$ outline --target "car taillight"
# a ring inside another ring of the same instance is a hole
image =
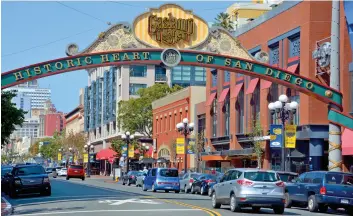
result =
[[[320,188],[320,193],[321,195],[325,195],[326,193],[326,186],[325,188],[324,186]]]
[[[281,181],[275,184],[279,187],[284,187],[284,185],[285,187],[284,182]]]
[[[211,179],[210,179],[204,181],[207,183],[210,183],[215,181]]]
[[[132,175],[131,174],[130,178],[134,178],[136,176]]]
[[[194,179],[192,177],[189,181],[189,183],[193,183],[194,181]]]
[[[252,181],[244,180],[237,180],[237,183],[242,186],[252,186],[253,184],[253,182]]]

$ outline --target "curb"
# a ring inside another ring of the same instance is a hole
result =
[[[6,206],[5,208],[1,210],[1,215],[4,216],[11,215],[13,212],[13,208],[11,204],[4,198],[6,197],[1,197],[1,199],[5,202]]]

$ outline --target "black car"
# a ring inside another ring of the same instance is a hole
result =
[[[138,174],[141,172],[137,171],[130,171],[122,177],[122,183],[123,185],[127,184],[129,186],[132,184],[136,184],[136,181]]]
[[[217,177],[216,175],[206,174],[202,174],[200,175],[194,179],[194,181],[191,186],[191,192],[192,194],[197,193],[201,193],[199,194],[203,195],[209,192],[208,191],[210,184],[215,182],[217,181]]]
[[[1,186],[5,194],[7,194],[7,191],[5,186],[8,185],[8,180],[10,180],[6,177],[4,176],[8,173],[12,173],[11,172],[13,168],[12,166],[1,166]]]
[[[290,183],[299,176],[298,173],[290,172],[281,171],[277,171],[277,172],[279,175],[281,180],[285,183]]]
[[[50,196],[51,194],[51,187],[48,175],[43,167],[39,165],[16,165],[10,173],[6,173],[4,177],[8,179],[8,185],[3,188],[7,188],[10,198],[16,198],[19,194],[32,193],[39,193],[43,195]]]

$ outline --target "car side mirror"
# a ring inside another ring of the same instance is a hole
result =
[[[219,182],[223,182],[224,180],[222,177],[219,181]]]
[[[296,183],[297,181],[297,179],[292,179],[291,181],[292,183]]]

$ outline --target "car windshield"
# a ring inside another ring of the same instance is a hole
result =
[[[161,169],[159,172],[160,176],[165,177],[178,177],[178,171],[173,169]]]
[[[277,174],[272,172],[263,172],[256,171],[252,172],[245,172],[244,174],[244,178],[248,179],[252,181],[272,182],[275,182],[279,180]]]
[[[279,174],[281,180],[285,182],[290,182],[297,177],[296,175],[288,174]]]
[[[8,173],[12,171],[12,168],[5,168],[1,169],[1,174],[2,178],[6,173]]]
[[[63,168],[60,170],[65,171],[67,170],[67,168]]]
[[[197,178],[201,175],[197,173],[192,173],[191,175],[190,173],[190,178]]]
[[[83,166],[77,165],[71,165],[70,168],[75,169],[83,169]]]
[[[127,174],[132,175],[136,175],[136,176],[140,173],[137,171],[132,171]]]
[[[326,175],[326,183],[329,184],[336,184],[349,185],[353,186],[353,175],[351,174],[347,174],[333,173],[329,173],[327,174]]]
[[[201,179],[201,178],[209,180],[210,179],[211,180],[215,180],[218,178],[216,176],[212,175],[201,175],[197,178],[200,179]]]
[[[15,170],[15,175],[26,176],[24,175],[29,175],[44,174],[45,172],[43,168],[44,167],[38,166],[30,166],[26,167],[20,167]]]

